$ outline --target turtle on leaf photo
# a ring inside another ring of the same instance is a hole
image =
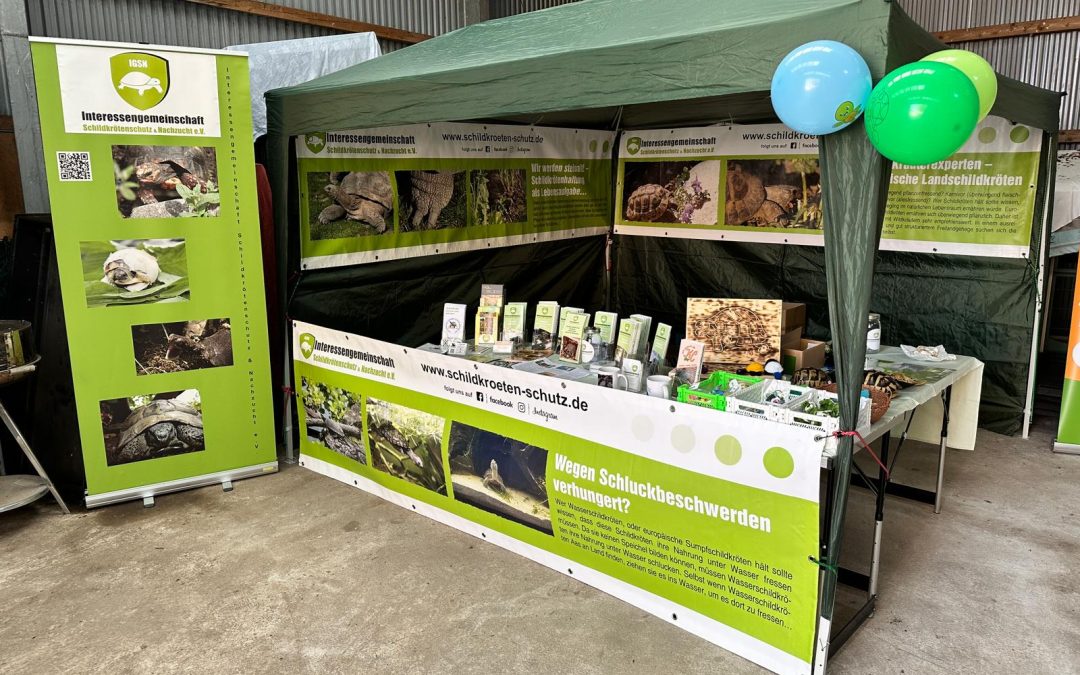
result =
[[[99,403],[107,466],[113,466],[206,450],[200,395],[196,389],[105,400]]]

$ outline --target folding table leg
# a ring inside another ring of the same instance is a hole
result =
[[[878,474],[875,509],[875,518],[874,535],[868,593],[870,597],[876,596],[879,575],[881,546],[882,542],[883,514],[885,503],[885,498],[888,485],[888,474],[886,468],[888,466],[891,434],[887,432],[881,437],[880,456],[881,466],[879,466]]]
[[[5,407],[0,402],[0,418],[8,429],[37,473],[45,483],[52,495],[58,503],[64,514],[70,513],[68,508],[29,446],[21,432],[15,424]]]
[[[951,386],[945,388],[942,394],[942,400],[943,406],[941,435],[940,439],[938,468],[934,502],[934,513],[938,514],[941,510],[943,484],[945,467],[946,449],[948,433],[950,410]]]

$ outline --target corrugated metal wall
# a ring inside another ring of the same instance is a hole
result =
[[[1080,31],[1067,32],[996,39],[960,43],[952,46],[973,51],[983,56],[1001,73],[1028,83],[1051,90],[1068,92],[1061,105],[1061,129],[1080,129]],[[1080,14],[1080,0],[901,0],[900,4],[921,25],[929,31],[939,31],[1076,15]]]
[[[562,5],[577,1],[578,0],[491,0],[491,18],[500,18],[520,13],[545,9]]]
[[[167,44],[219,49],[228,45],[338,34],[331,30],[174,0],[27,0],[31,33],[41,36]],[[436,35],[465,26],[465,2],[461,0],[275,0],[273,3],[410,31]],[[384,53],[402,47],[402,43],[380,40]]]

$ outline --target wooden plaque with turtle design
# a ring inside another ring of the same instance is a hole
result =
[[[711,298],[689,298],[687,302],[687,338],[705,343],[704,362],[714,367],[741,368],[752,362],[764,363],[770,359],[779,359],[782,335],[782,300],[719,299]]]

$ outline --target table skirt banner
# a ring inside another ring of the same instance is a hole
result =
[[[614,132],[523,126],[440,123],[306,134],[296,138],[302,269],[313,269],[606,234],[609,223]]]
[[[300,425],[302,465],[518,553],[611,594],[774,671],[788,673],[810,673],[817,615],[819,568],[813,561],[819,546],[819,469],[824,442],[813,431],[401,346],[299,322],[294,324],[293,347]]]
[[[628,131],[620,139],[616,196],[616,234],[824,246],[818,138],[801,134],[781,124],[764,124]],[[893,165],[880,248],[884,250],[1021,258],[1029,255],[1042,132],[992,115],[983,120],[964,146],[950,158],[927,166]]]

